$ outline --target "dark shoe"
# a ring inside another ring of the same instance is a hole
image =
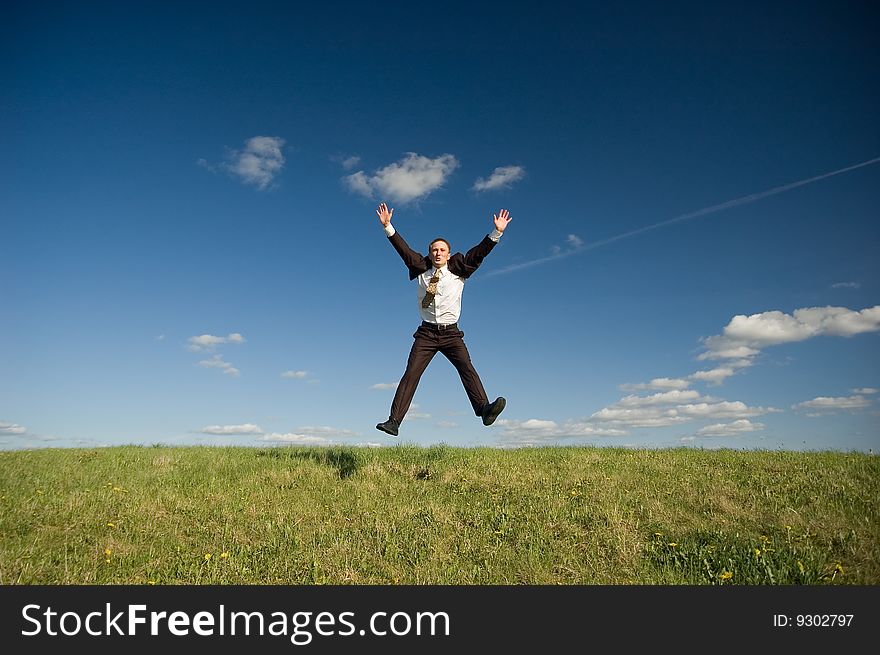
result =
[[[504,397],[498,397],[495,401],[485,406],[482,413],[482,421],[485,426],[488,426],[492,424],[505,407],[506,401]]]
[[[376,428],[389,434],[393,436],[398,436],[399,423],[391,418],[383,423],[377,424]]]

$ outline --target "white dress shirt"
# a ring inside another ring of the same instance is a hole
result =
[[[446,325],[458,322],[461,311],[462,294],[464,289],[465,279],[453,274],[446,265],[438,269],[432,268],[417,277],[417,295],[418,309],[422,320],[437,324]],[[439,270],[440,276],[434,301],[427,308],[423,308],[421,304],[426,292],[430,280],[436,270]],[[494,229],[488,236],[492,241],[498,242],[502,234],[498,229]],[[385,233],[389,237],[393,236],[397,230],[389,223],[384,229]]]

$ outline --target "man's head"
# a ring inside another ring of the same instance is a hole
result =
[[[449,261],[451,247],[448,241],[442,238],[436,238],[429,245],[429,257],[434,266],[437,268],[444,266]]]

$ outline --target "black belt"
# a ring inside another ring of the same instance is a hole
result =
[[[458,326],[457,323],[449,324],[439,324],[433,323],[426,321],[422,321],[422,327],[426,327],[433,330],[438,331],[454,330],[458,330]]]

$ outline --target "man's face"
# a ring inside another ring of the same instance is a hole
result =
[[[441,240],[433,242],[430,246],[430,257],[435,268],[439,268],[447,264],[450,254],[448,245]]]

